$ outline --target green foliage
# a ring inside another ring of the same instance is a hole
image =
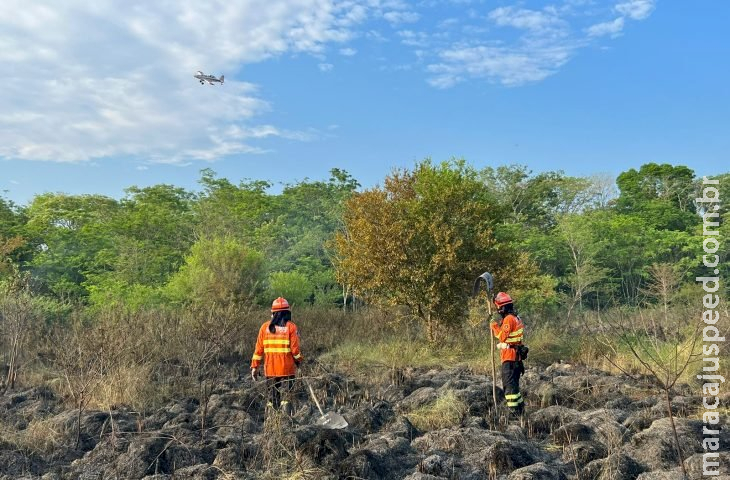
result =
[[[636,214],[647,224],[659,229],[674,230],[685,230],[698,223],[698,218],[695,214],[694,199],[697,195],[693,171],[687,167],[650,163],[642,166],[639,170],[631,169],[619,175],[617,179],[617,183],[621,192],[617,202],[617,210],[622,213]]]
[[[273,272],[269,277],[269,298],[273,299],[280,296],[285,297],[292,306],[300,306],[311,302],[314,291],[314,286],[306,276],[299,272],[294,271],[288,272]]]
[[[361,301],[405,305],[432,326],[459,324],[462,313],[459,308],[473,276],[489,268],[495,275],[498,289],[509,289],[518,299],[520,311],[545,316],[602,308],[608,305],[638,305],[653,263],[672,263],[685,284],[708,272],[700,263],[703,235],[700,215],[716,213],[695,200],[703,185],[687,167],[652,163],[622,173],[616,180],[620,193],[616,197],[613,179],[602,177],[570,177],[559,171],[534,173],[522,165],[491,167],[478,171],[461,160],[439,164],[421,162],[411,171],[398,171],[386,178],[384,186],[356,194],[360,184],[346,172],[335,168],[327,181],[305,180],[283,186],[280,192],[271,193],[272,183],[265,180],[246,180],[236,184],[203,169],[198,194],[170,185],[128,188],[121,201],[97,195],[41,194],[23,208],[0,196],[0,280],[9,280],[27,271],[33,274],[33,289],[60,300],[100,307],[110,305],[135,309],[159,305],[171,298],[185,303],[197,295],[221,303],[249,297],[234,288],[223,289],[213,276],[235,276],[219,257],[203,271],[203,263],[185,263],[203,252],[193,253],[196,239],[223,239],[261,257],[254,290],[260,304],[267,304],[275,290],[286,291],[295,302],[334,306],[356,294]],[[716,175],[722,200],[717,219],[721,238],[729,237],[730,174]],[[719,242],[720,275],[727,278],[728,242]],[[206,287],[195,286],[201,276]]]
[[[112,248],[114,237],[112,223],[120,205],[112,199],[96,195],[86,195],[74,196],[48,193],[35,197],[26,211],[28,219],[23,229],[23,235],[33,247],[35,254],[27,265],[37,278],[41,279],[49,290],[60,298],[78,299],[87,295],[84,285],[89,276],[111,269],[106,252]]]
[[[130,284],[111,273],[96,278],[94,283],[88,285],[89,296],[88,301],[92,311],[99,312],[109,308],[116,308],[130,312],[134,312],[162,305],[167,300],[164,295],[164,288],[160,287],[135,283]]]
[[[191,252],[185,259],[185,263],[171,279],[166,288],[167,295],[174,301],[187,304],[218,305],[230,305],[235,304],[250,305],[261,290],[264,276],[264,259],[262,254],[231,238],[220,238],[208,239],[202,238],[191,247]]]
[[[115,275],[129,284],[160,286],[180,267],[193,241],[192,229],[193,221],[192,211],[193,195],[183,189],[169,185],[156,185],[144,188],[132,187],[126,190],[127,195],[121,202],[121,209],[114,223],[115,240],[113,248],[108,251]]]
[[[413,315],[426,322],[430,341],[435,339],[435,328],[458,324],[464,314],[473,279],[485,270],[494,272],[500,289],[505,289],[528,284],[535,276],[535,269],[526,258],[514,250],[514,244],[496,242],[493,228],[503,217],[503,210],[498,207],[495,198],[478,179],[477,173],[463,161],[446,162],[435,165],[425,160],[412,171],[399,171],[387,177],[383,188],[374,188],[356,196],[346,203],[345,227],[336,239],[338,277],[341,283],[348,283],[372,301],[384,304],[408,306]]]

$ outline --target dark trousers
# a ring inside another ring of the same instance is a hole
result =
[[[522,361],[504,361],[501,367],[502,381],[506,402],[510,412],[518,415],[523,413],[524,408],[524,400],[520,391],[519,384],[519,380],[524,371],[524,366]]]
[[[289,402],[289,393],[292,389],[295,376],[285,376],[281,377],[267,377],[267,385],[269,392],[269,402],[274,408],[279,409],[281,405]]]

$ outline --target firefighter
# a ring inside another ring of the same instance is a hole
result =
[[[511,414],[517,416],[521,415],[524,410],[524,401],[519,386],[519,380],[524,371],[523,361],[526,356],[526,347],[523,346],[524,324],[514,309],[513,300],[507,293],[499,292],[494,298],[494,302],[502,319],[501,325],[492,319],[490,326],[494,335],[499,341],[497,348],[501,350],[501,367],[502,381],[507,405]]]
[[[292,388],[297,366],[304,360],[299,348],[299,333],[297,327],[291,320],[291,309],[286,299],[280,297],[273,301],[271,309],[271,320],[264,323],[260,328],[251,364],[251,378],[256,381],[257,371],[262,359],[264,363],[264,374],[266,378],[269,395],[266,409],[280,409],[287,414],[291,413],[289,394]]]

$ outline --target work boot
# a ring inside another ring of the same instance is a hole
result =
[[[292,410],[291,405],[289,401],[283,400],[281,403],[280,411],[285,415],[290,418],[292,414]]]
[[[520,403],[519,407],[509,409],[509,416],[508,414],[510,424],[518,424],[524,428],[525,424],[526,418],[524,410],[524,405]]]

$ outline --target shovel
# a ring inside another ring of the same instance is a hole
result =
[[[320,413],[321,417],[316,421],[316,425],[321,426],[327,429],[342,429],[348,427],[348,422],[339,413],[331,412],[324,413],[320,405],[310,384],[305,380],[307,386],[311,396],[315,403]]]

